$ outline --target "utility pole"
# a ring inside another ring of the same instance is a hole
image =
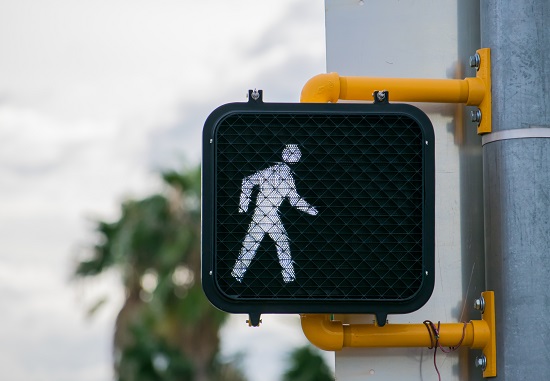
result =
[[[550,48],[550,2],[546,0],[483,0],[481,4],[481,46],[491,48],[492,74],[492,133],[483,136],[483,161],[487,289],[495,290],[497,333],[497,380],[527,380],[546,379],[550,373],[550,357],[548,349],[550,302]]]

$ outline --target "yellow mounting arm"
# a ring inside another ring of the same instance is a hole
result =
[[[481,49],[477,52],[479,59],[479,67],[475,78],[467,78],[462,80],[450,79],[420,79],[398,78],[358,77],[341,77],[336,73],[320,74],[310,79],[303,88],[301,96],[301,102],[312,103],[323,103],[330,102],[334,103],[340,100],[372,100],[374,91],[387,90],[392,101],[420,102],[451,103],[463,103],[467,105],[479,107],[481,114],[479,119],[478,134],[491,132],[491,90],[490,49]]]
[[[479,106],[481,114],[478,127],[478,134],[491,133],[491,92],[490,49],[478,49],[479,64],[476,78],[467,78],[463,80],[439,79],[406,79],[363,77],[340,77],[337,73],[321,74],[309,80],[302,90],[300,102],[319,103],[336,102],[340,100],[372,100],[374,91],[388,91],[392,101],[458,103]],[[382,327],[375,324],[348,325],[331,319],[328,315],[307,315],[301,315],[302,328],[306,336],[313,344],[322,349],[332,351],[340,350],[344,347],[427,347],[432,345],[430,333],[424,324],[387,324]],[[484,366],[483,377],[496,377],[496,345],[494,295],[492,291],[482,293],[485,303],[485,307],[481,320],[470,321],[465,327],[463,323],[447,323],[441,325],[439,343],[443,346],[456,346],[464,334],[461,345],[483,350]]]
[[[332,320],[329,315],[321,315],[303,314],[301,318],[301,323],[304,334],[311,343],[321,349],[329,351],[338,351],[345,347],[431,347],[434,343],[426,325],[422,324],[387,324],[381,327],[375,324],[344,324],[340,321]],[[439,330],[439,344],[443,347],[452,347],[458,344],[475,349],[483,349],[484,363],[483,377],[496,377],[496,344],[494,294],[491,290],[481,294],[484,306],[481,320],[473,320],[467,323],[442,323]]]

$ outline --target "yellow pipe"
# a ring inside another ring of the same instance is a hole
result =
[[[344,347],[428,347],[432,346],[435,339],[430,340],[428,329],[424,324],[387,324],[382,327],[372,324],[357,324],[353,325],[344,325]],[[490,334],[488,325],[483,321],[474,322],[470,321],[464,328],[464,323],[441,323],[439,331],[440,335],[439,340],[440,346],[449,347],[457,346],[461,341],[463,334],[464,336],[461,345],[473,348],[482,349],[489,340]]]
[[[305,103],[335,103],[338,101],[340,94],[340,76],[336,73],[329,73],[325,74],[320,74],[310,79],[303,87],[301,95],[300,102]]]
[[[339,321],[335,321],[331,320],[329,315],[303,314],[305,315],[301,315],[301,323],[304,334],[309,340],[313,344],[319,348],[328,351],[337,351],[342,349],[344,344],[344,333],[343,324]]]
[[[301,315],[302,328],[309,341],[321,349],[331,351],[340,350],[344,347],[429,347],[433,345],[435,338],[431,339],[427,327],[423,324],[387,324],[382,327],[375,324],[343,324],[339,321],[330,320],[329,315]],[[440,325],[439,345],[446,347],[451,347],[459,345],[479,349],[483,349],[489,343],[491,336],[489,325],[482,319],[468,322],[464,329],[464,323],[444,323]]]
[[[400,78],[366,77],[340,77],[337,73],[319,74],[310,79],[303,88],[300,101],[310,103],[336,103],[338,99],[347,100],[373,100],[373,92],[385,90],[389,92],[391,101],[423,102],[452,103],[464,103],[468,105],[479,105],[483,100],[485,93],[485,86],[481,78],[467,78],[462,80],[450,79],[422,79]]]

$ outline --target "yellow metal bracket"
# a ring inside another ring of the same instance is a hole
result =
[[[340,321],[332,320],[329,315],[308,315],[301,315],[301,323],[304,334],[312,344],[323,350],[332,351],[337,351],[347,347],[430,347],[434,345],[432,336],[425,324],[386,324],[380,327],[376,323],[370,324],[344,324]],[[467,323],[444,323],[439,326],[439,345],[443,347],[456,347],[458,343],[463,346],[482,350],[483,356],[479,357],[479,364],[483,370],[483,377],[496,377],[496,344],[494,291],[485,291],[478,300],[482,311],[482,320],[473,320]]]
[[[483,347],[483,354],[486,361],[485,368],[483,371],[483,377],[496,377],[497,372],[496,361],[496,318],[494,294],[494,291],[487,291],[482,293],[482,300],[484,300],[484,306],[482,316],[483,322],[484,320],[489,327],[490,333],[490,337]]]
[[[392,101],[405,102],[463,103],[470,106],[478,106],[480,112],[474,112],[472,119],[478,122],[478,134],[491,133],[491,81],[490,48],[478,49],[473,63],[477,69],[476,77],[461,80],[453,79],[426,79],[404,78],[358,77],[341,77],[336,73],[320,74],[310,79],[303,88],[301,96],[301,102],[314,103],[325,103],[330,102],[334,103],[340,100],[373,100],[374,91],[388,91]]]
[[[476,78],[481,80],[485,89],[484,97],[478,105],[481,113],[481,116],[477,131],[479,135],[492,132],[492,106],[491,73],[491,68],[490,49],[486,48],[476,51],[479,58],[478,68]]]

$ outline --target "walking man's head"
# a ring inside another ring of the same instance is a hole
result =
[[[297,144],[289,144],[283,149],[282,156],[283,160],[288,163],[295,163],[299,161],[301,157],[301,153],[299,149]]]

